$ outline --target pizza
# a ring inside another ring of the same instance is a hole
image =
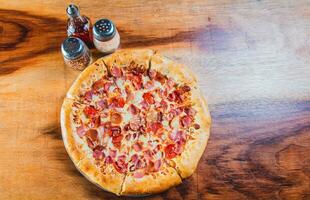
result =
[[[64,145],[70,157],[79,171],[90,181],[107,191],[120,195],[146,195],[161,192],[173,186],[180,184],[182,180],[193,174],[204,151],[208,141],[211,120],[205,99],[197,86],[197,82],[190,69],[171,60],[151,50],[122,50],[110,55],[99,59],[80,74],[69,90],[63,103],[61,111],[61,126]]]

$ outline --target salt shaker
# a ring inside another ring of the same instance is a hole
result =
[[[105,54],[113,53],[118,47],[120,43],[120,36],[115,26],[111,20],[107,19],[100,19],[94,24],[93,29],[93,42],[96,48],[100,51]]]
[[[64,40],[64,41],[61,46],[61,50],[64,58],[65,64],[74,69],[81,70],[85,69],[91,62],[91,54],[89,50],[85,44],[81,39],[74,37],[69,37]]]

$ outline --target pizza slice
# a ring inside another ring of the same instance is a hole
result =
[[[78,100],[81,102],[86,103],[90,103],[94,100],[92,99],[97,99],[102,98],[101,94],[103,94],[103,90],[106,90],[109,85],[106,80],[108,76],[108,72],[103,62],[103,59],[101,58],[85,69],[76,79],[67,93],[66,98]]]
[[[119,69],[125,67],[127,71],[128,70],[135,70],[132,72],[136,73],[143,72],[149,68],[149,63],[151,58],[155,51],[151,50],[144,50],[140,49],[142,50],[119,50],[115,53],[105,57],[103,61],[107,67],[110,74],[115,77],[117,78],[122,76],[122,75]]]
[[[151,59],[151,66],[150,71],[155,71],[152,73],[156,74],[155,79],[161,80],[161,85],[163,86],[160,92],[162,96],[165,105],[164,118],[162,122],[164,128],[162,141],[165,146],[164,149],[166,161],[177,170],[181,177],[185,178],[191,175],[195,170],[207,144],[211,120],[204,98],[198,88],[196,79],[189,69],[184,66],[175,63],[169,59],[158,54],[155,54]]]
[[[112,143],[112,138],[107,135],[100,121],[99,111],[94,108],[93,106],[81,103],[75,100],[69,99],[65,99],[61,111],[61,119],[62,135],[65,147],[73,162],[79,171],[88,179],[105,190],[118,194],[120,193],[125,174],[115,169],[111,163],[116,162],[115,158],[119,153]]]
[[[128,172],[126,176],[125,180],[123,184],[121,195],[146,195],[161,192],[173,186],[180,184],[182,181],[180,177],[175,170],[175,169],[169,166],[168,166],[163,160],[161,164],[155,163],[155,166],[152,168],[158,168],[149,170],[158,170],[155,172],[149,172],[146,175],[145,172],[139,172],[139,170],[135,172]]]
[[[124,129],[125,139],[123,142],[124,146],[123,148],[128,148],[129,150],[126,156],[127,167],[125,180],[123,184],[121,195],[145,195],[160,192],[177,184],[181,183],[181,179],[176,170],[168,165],[165,161],[163,150],[163,146],[157,135],[153,134],[153,131],[148,130],[148,120],[142,107],[138,107],[139,111],[134,111],[132,119],[126,126],[129,127]],[[139,121],[135,119],[140,118]]]
[[[81,106],[79,103],[75,103],[73,100],[65,99],[62,106],[61,111],[61,123],[62,135],[65,147],[70,157],[74,163],[76,165],[77,165],[79,161],[83,159],[85,156],[84,151],[83,149],[87,150],[86,145],[83,140],[79,137],[78,138],[79,133],[79,129],[77,127],[80,125],[77,123],[73,123],[73,121],[77,121],[76,120],[73,113],[77,113],[81,111]]]

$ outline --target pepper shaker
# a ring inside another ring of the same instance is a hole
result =
[[[89,50],[85,44],[81,39],[74,37],[69,37],[64,40],[64,41],[61,46],[61,49],[64,59],[66,65],[74,69],[81,70],[85,69],[91,62],[91,54]]]
[[[115,26],[111,20],[107,19],[100,19],[94,24],[93,29],[93,41],[96,48],[100,51],[105,54],[113,53],[119,46],[120,42],[120,36]]]

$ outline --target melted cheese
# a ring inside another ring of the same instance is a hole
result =
[[[158,89],[164,90],[165,88],[164,87],[160,82],[156,81],[154,83],[155,88],[160,88]]]
[[[92,101],[99,101],[101,99],[100,96],[99,96],[95,94],[93,94],[92,97]]]
[[[127,111],[126,111],[122,113],[123,121],[122,123],[125,124],[129,123],[131,121],[132,117],[131,113]]]
[[[148,76],[142,76],[143,85],[144,85],[150,80]]]
[[[142,97],[144,93],[143,91],[136,91],[134,97],[133,101],[132,102],[133,104],[137,105],[141,104],[140,103],[143,99],[143,97]]]
[[[179,116],[176,116],[176,118],[175,116],[171,122],[171,126],[172,126],[174,130],[180,130],[181,129],[179,121]]]

